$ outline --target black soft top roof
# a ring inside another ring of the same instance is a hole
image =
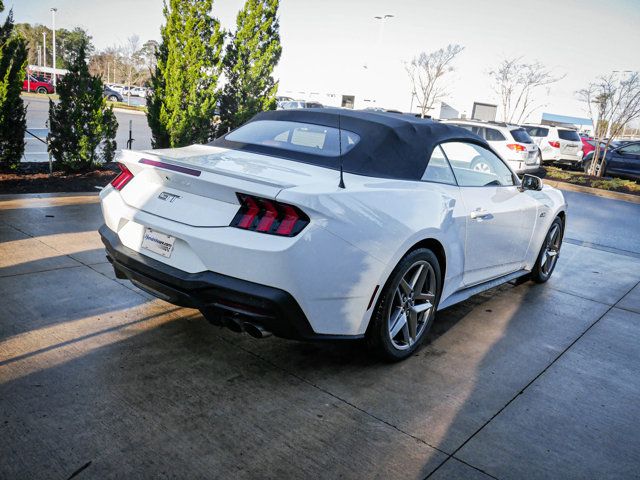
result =
[[[433,150],[441,142],[460,140],[477,144],[491,150],[486,141],[480,137],[462,128],[447,124],[400,114],[331,108],[303,109],[268,111],[257,114],[249,121],[268,120],[293,121],[326,126],[354,132],[360,136],[360,141],[350,150],[342,155],[344,171],[355,174],[377,177],[412,180],[420,180]],[[323,156],[283,149],[275,147],[229,141],[223,136],[211,143],[216,146],[276,156],[335,169],[339,168],[341,158]]]

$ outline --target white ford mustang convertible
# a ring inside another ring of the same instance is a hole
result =
[[[566,218],[566,204],[561,193],[528,174],[521,181],[484,140],[459,127],[402,115],[329,109],[268,111],[208,145],[145,151],[123,151],[118,160],[121,172],[100,194],[104,219],[100,233],[117,276],[131,280],[137,287],[176,305],[197,308],[210,322],[262,338],[271,334],[287,338],[308,340],[365,338],[372,348],[392,361],[408,357],[426,336],[437,310],[446,308],[479,292],[523,276],[542,283],[550,277],[558,259]],[[474,169],[481,159],[485,169]]]

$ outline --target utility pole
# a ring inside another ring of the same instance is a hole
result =
[[[42,34],[43,36],[43,67],[46,67],[46,33],[44,30]]]
[[[55,15],[57,11],[57,8],[51,8],[52,16],[52,22],[53,44],[53,67],[54,71],[53,76],[53,81],[54,93],[56,93],[57,80],[56,67],[56,38],[55,19]]]
[[[41,47],[39,43],[37,46],[37,65],[40,66],[41,66]]]

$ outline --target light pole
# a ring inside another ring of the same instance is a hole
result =
[[[392,18],[395,16],[392,14],[387,14],[379,16],[374,16],[374,20],[375,19],[380,21],[380,26],[378,34],[378,45],[380,45],[382,38],[384,27],[388,18]]]
[[[53,44],[53,67],[54,71],[53,76],[53,81],[54,93],[56,93],[57,80],[56,69],[56,38],[55,19],[55,15],[57,11],[57,8],[51,8],[52,16],[52,22]]]
[[[46,33],[44,30],[42,34],[43,36],[43,67],[46,67]]]

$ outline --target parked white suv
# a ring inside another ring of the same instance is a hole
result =
[[[580,164],[583,156],[582,143],[580,136],[575,130],[569,128],[546,125],[537,125],[527,124],[522,126],[533,139],[540,149],[543,162],[551,162],[572,165]]]
[[[522,127],[515,125],[497,122],[484,122],[472,120],[466,120],[456,119],[443,121],[464,128],[485,139],[493,148],[510,166],[516,173],[520,174],[538,170],[540,166],[541,160],[538,147],[533,140]],[[474,168],[478,169],[482,167],[480,165]]]

